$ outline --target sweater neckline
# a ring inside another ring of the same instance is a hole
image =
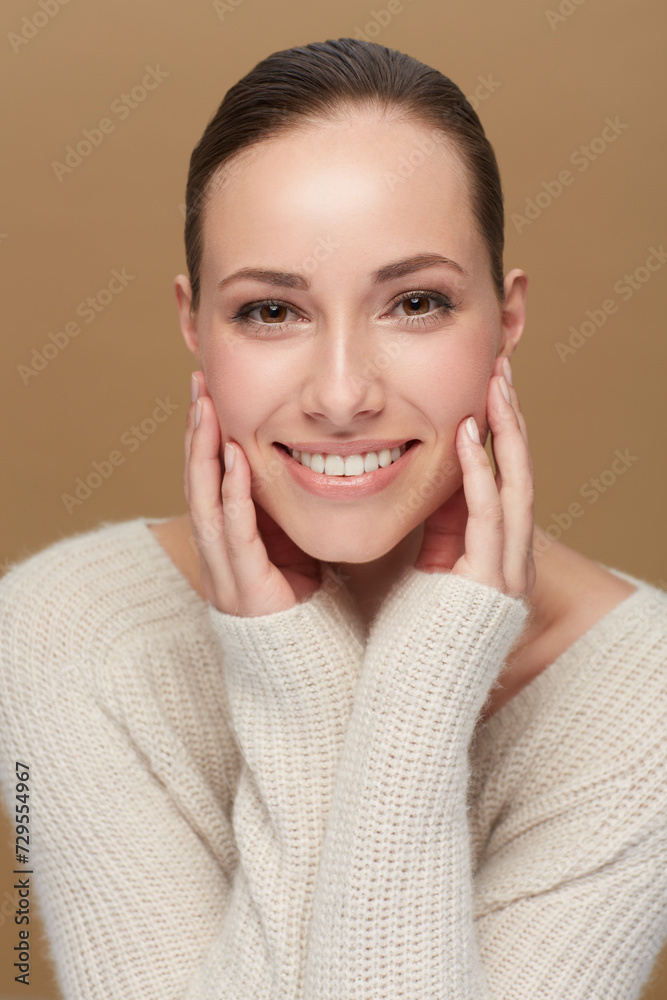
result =
[[[601,568],[634,585],[636,589],[601,617],[588,629],[580,635],[556,658],[506,703],[484,722],[479,724],[478,733],[492,742],[500,736],[501,731],[521,729],[526,722],[535,716],[541,705],[549,700],[549,692],[558,690],[563,685],[559,675],[578,663],[586,661],[586,650],[593,652],[600,643],[617,633],[619,620],[633,613],[637,605],[649,600],[656,594],[665,597],[665,592],[646,581],[597,561],[592,560]]]
[[[563,652],[479,727],[491,740],[501,731],[519,725],[526,716],[530,716],[552,687],[558,685],[558,674],[579,657],[581,652],[615,630],[617,619],[634,610],[635,605],[641,603],[654,593],[663,594],[661,590],[646,581],[594,560],[598,566],[635,586],[636,590],[625,598],[599,619],[585,632],[580,635]],[[161,560],[165,574],[178,584],[180,591],[189,605],[200,613],[209,606],[209,601],[204,601],[189,581],[176,565],[148,525],[163,523],[173,518],[138,517],[136,523],[150,542],[153,551]]]

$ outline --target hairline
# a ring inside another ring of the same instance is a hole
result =
[[[381,112],[375,116],[378,122],[387,117],[390,122],[398,122],[425,132],[440,145],[458,176],[466,193],[468,208],[479,237],[486,247],[486,241],[477,219],[473,199],[474,174],[467,162],[463,145],[453,131],[449,132],[412,108],[408,102],[370,98],[352,99],[345,97],[337,101],[328,109],[298,115],[266,136],[260,137],[238,150],[212,171],[201,193],[202,204],[198,221],[201,247],[199,270],[204,256],[208,204],[214,195],[239,174],[248,161],[256,157],[268,146],[278,143],[281,139],[310,134],[349,119],[345,112],[350,110],[360,119],[364,112]],[[201,280],[199,286],[199,305],[201,301]],[[391,111],[400,112],[391,116]],[[411,113],[412,120],[406,120]]]

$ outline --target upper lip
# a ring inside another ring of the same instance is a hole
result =
[[[343,442],[339,441],[279,442],[294,450],[331,455],[337,455],[344,457],[397,447],[414,439],[398,438],[400,439],[367,439]]]

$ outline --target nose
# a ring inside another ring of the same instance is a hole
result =
[[[305,413],[339,429],[350,427],[361,418],[370,417],[383,409],[386,402],[386,380],[392,358],[387,346],[383,347],[379,338],[357,324],[342,321],[320,328],[313,341],[313,350],[308,359],[309,369],[304,375],[300,402]]]

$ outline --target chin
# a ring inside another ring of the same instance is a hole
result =
[[[303,551],[322,562],[361,564],[370,562],[382,557],[393,548],[392,544],[383,545],[377,544],[373,546],[365,545],[361,546],[343,542],[335,539],[321,540],[312,545],[300,544],[296,538],[295,540]]]
[[[333,528],[330,521],[326,529],[319,523],[309,526],[303,522],[293,525],[285,525],[284,530],[305,553],[323,562],[359,564],[368,563],[385,556],[401,542],[415,525],[411,523],[399,524],[396,519],[389,516],[390,523],[384,531],[376,517],[374,524],[366,526],[361,523],[357,513],[353,526],[341,524],[338,529]]]

